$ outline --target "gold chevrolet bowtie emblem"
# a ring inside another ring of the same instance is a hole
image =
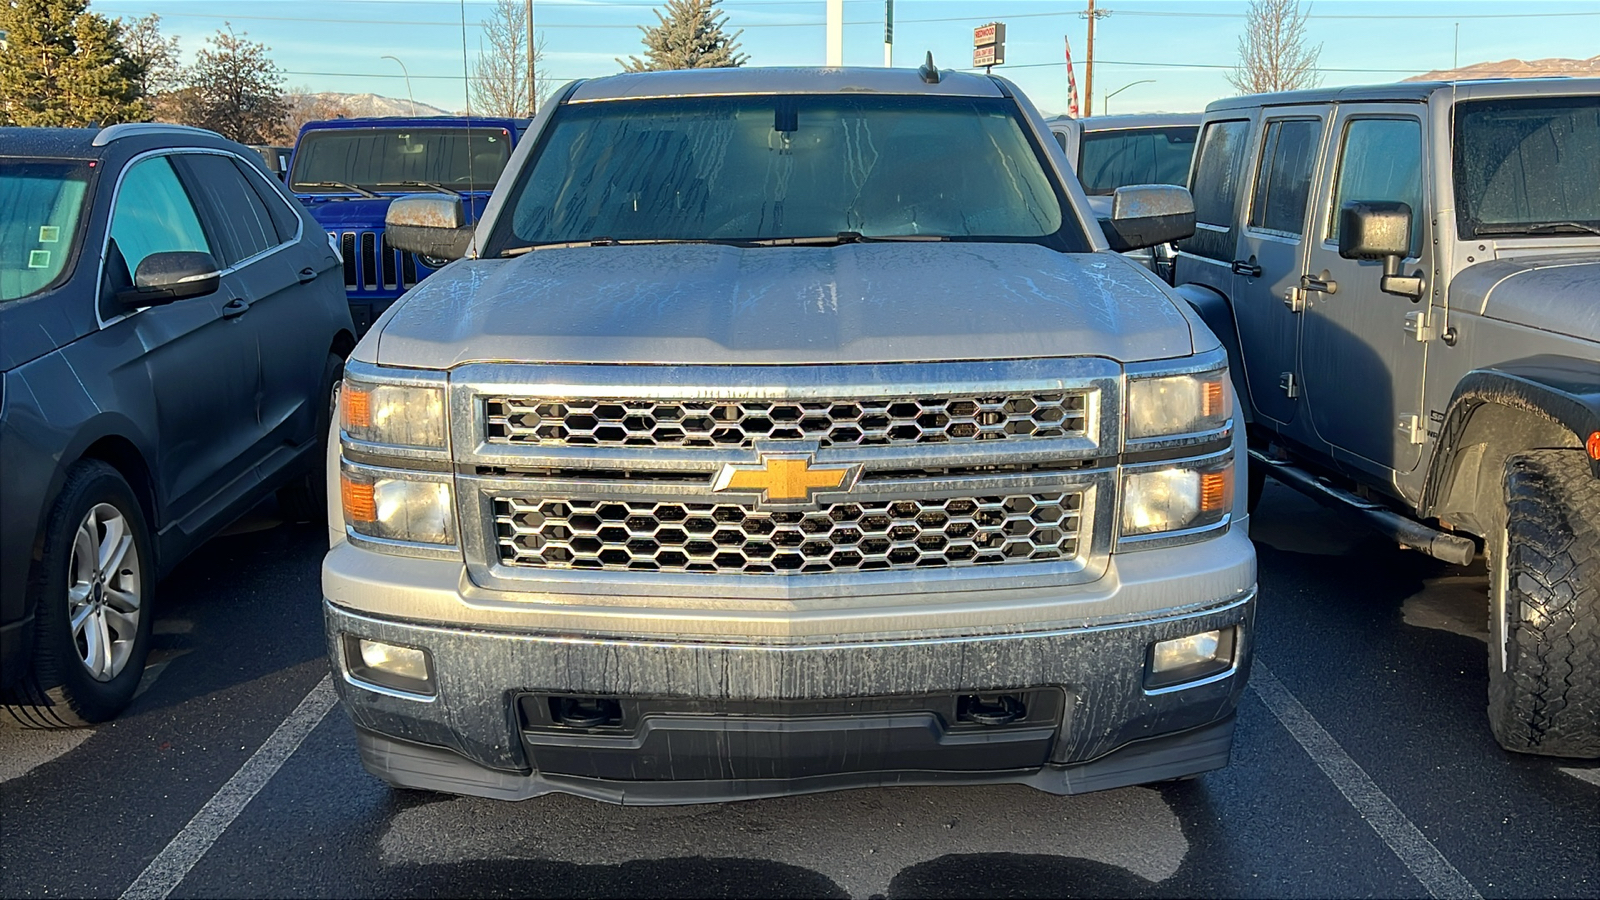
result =
[[[732,491],[761,492],[763,500],[792,503],[808,501],[813,491],[848,487],[847,481],[854,472],[854,466],[821,467],[813,468],[809,456],[763,456],[760,465],[726,464],[720,471],[712,488],[713,492]]]

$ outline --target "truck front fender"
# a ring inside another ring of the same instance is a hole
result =
[[[1488,493],[1497,490],[1507,456],[1533,448],[1587,448],[1592,474],[1600,479],[1600,361],[1545,355],[1474,369],[1458,382],[1441,426],[1418,511],[1422,517],[1459,515],[1475,509],[1480,520]]]
[[[1240,405],[1242,420],[1247,424],[1254,422],[1253,405],[1250,400],[1236,323],[1230,301],[1222,294],[1206,286],[1186,282],[1171,289],[1191,306],[1219,340],[1228,355],[1230,373]]]

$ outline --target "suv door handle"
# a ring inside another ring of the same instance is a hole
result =
[[[1338,288],[1336,280],[1315,277],[1309,274],[1301,275],[1300,283],[1302,290],[1329,294],[1335,294]]]
[[[308,266],[300,270],[298,274],[299,283],[306,284],[315,280],[318,276],[318,272],[312,267]]]
[[[234,298],[223,306],[221,314],[223,318],[234,318],[244,314],[250,309],[250,303],[242,298]]]
[[[1234,260],[1231,264],[1231,269],[1234,274],[1239,275],[1243,275],[1252,278],[1259,278],[1263,273],[1262,267],[1253,259],[1247,260]]]

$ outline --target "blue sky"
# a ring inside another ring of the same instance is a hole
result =
[[[92,0],[91,9],[114,17],[160,13],[166,33],[178,36],[188,59],[224,22],[266,44],[292,87],[405,96],[407,87],[391,54],[405,61],[416,100],[454,111],[463,107],[461,3],[430,0],[159,0]],[[1383,82],[1453,65],[1458,22],[1460,64],[1509,58],[1588,57],[1600,51],[1600,2],[1586,0],[1318,0],[1311,5],[1310,39],[1324,45],[1320,61],[1325,85]],[[1099,96],[1145,78],[1111,100],[1110,112],[1193,111],[1232,91],[1223,76],[1236,59],[1245,0],[1098,0],[1109,13],[1097,23],[1096,112],[1106,112]],[[1048,114],[1065,109],[1064,36],[1071,39],[1079,88],[1084,89],[1085,24],[1082,0],[895,0],[895,64],[916,65],[928,49],[943,68],[970,64],[971,27],[994,19],[1008,23],[1007,65],[996,69],[1015,81]],[[616,58],[642,52],[637,25],[656,22],[650,0],[535,0],[535,27],[547,43],[545,68],[557,81],[616,73]],[[821,65],[825,59],[824,0],[723,0],[729,27],[745,29],[741,42],[753,65]],[[851,65],[882,65],[884,0],[845,0],[845,63]],[[466,0],[468,55],[475,56],[489,1]]]

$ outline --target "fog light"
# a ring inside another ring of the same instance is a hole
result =
[[[433,681],[430,654],[424,649],[398,645],[345,635],[344,639],[346,663],[352,677],[367,683],[408,693],[433,696],[437,693]]]
[[[1208,631],[1175,639],[1158,642],[1151,645],[1146,683],[1147,688],[1164,687],[1204,678],[1228,670],[1234,660],[1235,628]]]

